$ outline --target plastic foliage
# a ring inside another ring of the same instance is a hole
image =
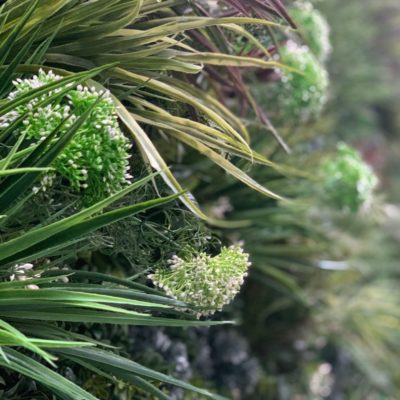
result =
[[[129,152],[131,145],[129,141],[123,134],[119,126],[116,111],[109,93],[98,92],[93,88],[79,86],[75,89],[71,89],[57,101],[42,107],[35,107],[55,93],[51,91],[24,104],[2,117],[0,124],[0,129],[8,127],[11,123],[27,112],[21,126],[14,133],[19,136],[23,135],[34,143],[42,141],[47,137],[64,122],[60,132],[64,132],[99,99],[91,115],[75,134],[70,142],[54,162],[55,173],[47,174],[42,178],[39,185],[34,187],[34,192],[45,191],[52,187],[57,173],[63,177],[73,191],[82,193],[85,203],[93,203],[119,190],[131,182],[132,177],[129,173]],[[17,79],[14,83],[16,90],[10,93],[9,99],[14,99],[34,89],[62,78],[51,71],[47,72],[40,70],[38,74],[28,79]],[[54,90],[61,93],[62,87]]]
[[[321,173],[323,184],[324,197],[328,199],[328,202],[337,208],[343,210],[349,210],[356,213],[361,207],[366,206],[371,202],[374,190],[377,184],[378,180],[371,167],[364,162],[359,152],[343,143],[339,143],[336,156],[324,161],[321,166]]]
[[[331,52],[332,48],[330,40],[330,27],[324,16],[309,2],[305,1],[297,1],[290,9],[290,14],[296,23],[300,34],[305,43],[315,55],[319,61],[323,63],[326,62]]]
[[[175,255],[169,261],[169,268],[160,269],[148,276],[156,286],[164,290],[168,295],[189,305],[196,309],[198,317],[210,315],[221,310],[226,304],[230,303],[239,292],[250,265],[248,254],[243,252],[240,246],[235,245],[228,247],[223,247],[220,253],[213,258],[205,253],[183,259]]]

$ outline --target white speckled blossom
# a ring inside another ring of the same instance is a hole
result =
[[[297,1],[290,9],[290,16],[294,19],[303,38],[306,44],[311,50],[317,58],[317,59],[323,63],[327,61],[332,50],[329,35],[330,37],[330,28],[326,19],[313,5],[313,4],[307,1]]]
[[[318,117],[326,103],[327,99],[329,84],[329,78],[325,69],[317,60],[307,46],[298,44],[290,39],[280,50],[280,59],[282,63],[297,70],[295,71],[283,70],[280,83],[277,86],[277,99],[283,111],[293,119],[298,121],[304,123],[314,118]]]
[[[62,135],[77,119],[89,109],[98,98],[102,96],[89,117],[74,135],[70,142],[59,155],[52,165],[58,174],[62,176],[73,190],[81,192],[87,203],[93,203],[117,191],[131,182],[129,162],[131,144],[123,134],[119,126],[118,119],[110,93],[97,92],[94,87],[90,88],[78,85],[76,89],[72,89],[60,99],[51,101],[48,105],[37,106],[56,93],[61,92],[64,88],[58,88],[31,100],[28,104],[19,107],[0,118],[0,130],[8,127],[14,121],[24,115],[23,121],[14,132],[15,136],[23,134],[34,143],[42,141],[47,137],[65,121],[64,125],[59,130]],[[28,79],[18,79],[13,82],[16,90],[10,93],[9,99],[13,99],[34,89],[62,78],[51,71],[47,72],[40,70],[38,74]],[[44,175],[39,185],[33,188],[33,192],[45,191],[53,185],[55,173]]]
[[[189,259],[182,259],[177,256],[173,256],[169,263],[169,268],[161,269],[148,276],[156,286],[164,290],[168,295],[193,307],[197,312],[197,317],[210,315],[217,311],[221,310],[226,304],[230,303],[239,292],[242,285],[247,274],[248,267],[250,266],[249,255],[243,251],[240,246],[235,245],[228,247],[224,247],[219,255],[212,257],[203,252]]]

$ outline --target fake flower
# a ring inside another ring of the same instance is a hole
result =
[[[64,96],[42,107],[35,106],[63,89],[59,88],[31,100],[27,105],[21,106],[3,116],[0,122],[0,129],[8,126],[19,117],[23,116],[22,126],[14,133],[18,135],[23,135],[34,143],[42,141],[47,137],[65,121],[64,125],[59,130],[61,135],[83,114],[89,109],[98,98],[102,96],[89,117],[75,134],[70,142],[56,159],[52,166],[58,175],[62,176],[74,191],[81,192],[86,203],[93,203],[119,190],[130,182],[132,178],[129,172],[130,142],[123,134],[118,123],[118,118],[110,94],[96,91],[96,88],[89,88],[79,85],[76,89],[72,89]],[[62,78],[51,71],[46,73],[41,69],[38,74],[28,79],[17,79],[14,83],[16,90],[10,93],[9,98],[13,99],[34,89]],[[34,192],[45,191],[52,187],[56,174],[45,174],[38,186],[34,187]]]
[[[332,205],[339,209],[347,209],[353,212],[357,212],[362,206],[368,205],[372,198],[374,190],[378,182],[377,178],[369,165],[364,162],[359,152],[343,143],[339,143],[338,148],[337,155],[323,162],[321,166],[321,176],[323,183],[323,187],[324,195]]]
[[[210,315],[217,311],[221,310],[226,304],[230,303],[239,292],[242,285],[247,274],[248,267],[250,266],[249,255],[239,246],[236,245],[222,248],[221,253],[213,258],[205,253],[201,253],[191,258],[183,259],[175,255],[169,262],[169,268],[157,270],[155,273],[148,276],[156,286],[162,289],[170,296],[192,307],[197,311],[197,317]]]
[[[291,16],[297,24],[300,33],[305,43],[314,54],[319,61],[323,63],[327,61],[332,49],[329,36],[330,34],[330,28],[324,16],[308,1],[297,1],[289,10]]]
[[[296,71],[283,70],[281,73],[281,78],[277,85],[277,102],[285,115],[298,122],[304,123],[319,116],[327,100],[327,94],[329,83],[328,75],[325,69],[317,60],[307,46],[302,46],[291,40],[289,40],[280,50],[280,60],[283,64],[295,69]]]

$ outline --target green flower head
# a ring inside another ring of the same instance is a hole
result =
[[[67,130],[77,119],[89,109],[98,98],[102,96],[90,116],[75,134],[71,141],[52,164],[56,173],[45,175],[38,186],[34,188],[34,192],[45,191],[52,186],[56,174],[62,177],[67,182],[71,189],[82,194],[85,203],[93,203],[119,190],[130,182],[132,177],[129,173],[129,152],[131,145],[129,141],[122,133],[111,97],[109,93],[104,93],[79,85],[76,89],[72,89],[63,97],[43,107],[34,107],[39,103],[62,89],[57,89],[32,100],[26,105],[21,106],[4,116],[0,122],[0,129],[7,126],[21,115],[26,114],[21,127],[14,133],[19,135],[23,134],[33,142],[39,142],[43,140],[65,120],[67,121],[60,130],[61,134]],[[9,98],[13,99],[34,89],[62,78],[51,72],[46,73],[41,69],[38,74],[28,79],[19,79],[14,82],[16,90],[9,94]]]
[[[189,259],[184,259],[174,256],[169,262],[169,268],[159,270],[148,276],[153,282],[157,286],[162,289],[170,296],[196,309],[198,317],[203,316],[210,315],[219,310],[222,310],[223,306],[231,302],[239,291],[247,274],[248,267],[250,266],[248,254],[244,253],[241,247],[237,246],[224,247],[219,255],[212,257],[203,252],[198,255]]]
[[[283,124],[302,124],[318,117],[322,111],[328,97],[329,80],[327,72],[319,62],[307,46],[298,44],[292,40],[288,40],[283,46],[279,48],[279,54],[275,59],[293,70],[281,68],[276,70],[277,80],[268,85],[263,85],[258,82],[251,86],[255,98],[260,105],[270,111],[273,122],[278,125]]]
[[[324,197],[335,207],[343,210],[347,209],[353,212],[357,212],[361,207],[369,203],[372,198],[373,192],[377,184],[378,180],[370,166],[363,161],[359,152],[343,143],[338,144],[338,151],[336,156],[323,162],[321,168],[321,175],[323,183]]]
[[[325,69],[317,60],[307,46],[301,46],[290,40],[280,50],[280,61],[284,64],[298,71],[291,71],[283,70],[281,74],[281,79],[277,85],[276,90],[277,101],[281,113],[288,118],[297,122],[304,123],[319,116],[326,102],[329,83],[328,75]]]
[[[330,54],[332,49],[329,36],[330,34],[330,28],[324,16],[308,1],[297,1],[290,9],[290,14],[296,23],[300,33],[306,44],[321,63],[326,62]]]

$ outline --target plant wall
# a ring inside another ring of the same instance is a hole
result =
[[[378,277],[368,266],[365,243],[374,238],[384,220],[383,204],[376,194],[377,178],[357,150],[332,136],[324,138],[324,107],[336,94],[331,89],[328,68],[331,49],[328,23],[321,12],[309,2],[217,0],[7,0],[0,8],[0,393],[2,399],[126,400],[131,399],[260,399],[325,398],[331,396],[392,396],[398,384],[395,361],[399,319],[392,272]],[[369,381],[358,393],[359,383]]]

